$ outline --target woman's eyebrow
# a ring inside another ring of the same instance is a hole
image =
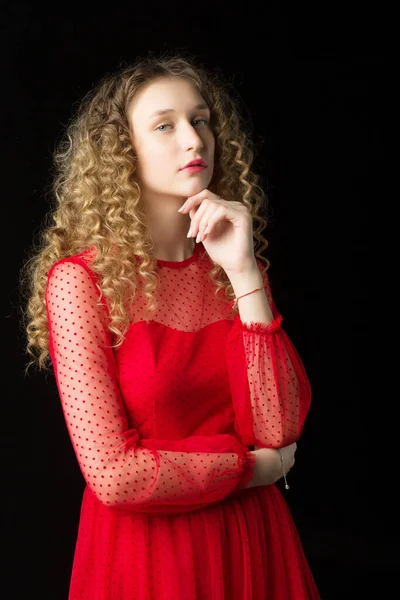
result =
[[[156,111],[149,116],[149,120],[151,118],[171,112],[176,112],[175,109],[167,108],[169,109],[163,109]],[[208,105],[203,103],[195,106],[193,110],[204,109],[209,109]]]

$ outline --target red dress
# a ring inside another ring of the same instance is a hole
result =
[[[50,334],[50,353],[67,428],[85,483],[68,599],[74,600],[319,600],[319,595],[287,505],[276,484],[244,489],[252,476],[254,457],[247,446],[283,447],[299,439],[311,402],[310,386],[300,359],[283,328],[267,284],[267,291],[275,319],[269,326],[259,323],[244,324],[228,303],[214,295],[214,285],[208,274],[212,264],[201,242],[190,258],[179,262],[157,260],[160,281],[156,293],[159,308],[148,323],[144,320],[146,298],[140,284],[134,304],[134,318],[123,343],[117,350],[110,347],[114,340],[107,327],[109,313],[90,265],[90,251],[59,260],[48,273],[46,300]]]

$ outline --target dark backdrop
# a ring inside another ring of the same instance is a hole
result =
[[[374,262],[379,226],[376,221],[384,168],[383,121],[385,109],[385,30],[378,15],[356,9],[291,7],[282,13],[275,5],[217,8],[205,5],[109,5],[84,11],[71,5],[41,7],[33,3],[13,2],[2,7],[2,200],[7,212],[4,224],[4,263],[6,275],[3,310],[6,395],[3,404],[3,530],[5,534],[4,600],[32,598],[66,600],[84,483],[68,438],[53,376],[33,372],[25,378],[24,337],[20,326],[18,272],[48,209],[45,190],[49,183],[52,150],[75,103],[103,73],[149,50],[185,49],[233,79],[253,121],[258,152],[256,166],[267,189],[272,216],[266,235],[271,244],[265,253],[271,262],[270,276],[276,302],[284,318],[284,325],[304,360],[313,388],[313,403],[290,476],[291,490],[285,493],[323,599],[385,597],[384,589],[392,586],[396,553],[391,514],[393,493],[390,478],[381,483],[391,458],[385,431],[387,417],[381,409],[385,398],[377,395],[378,361],[386,348],[372,345],[372,331],[380,328],[381,310],[377,305],[377,285],[380,273]]]

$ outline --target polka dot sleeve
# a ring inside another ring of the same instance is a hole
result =
[[[278,312],[273,299],[267,274],[265,272],[266,293],[275,319],[268,325],[255,322],[243,323],[238,312],[227,339],[226,350],[226,358],[235,413],[235,427],[244,443],[264,447],[282,447],[290,444],[300,438],[311,403],[311,388],[302,361],[290,339],[281,326],[282,317]],[[262,271],[262,263],[257,259],[258,268]]]
[[[235,437],[226,434],[190,437],[179,440],[166,440],[146,439],[141,443],[140,431],[128,421],[123,398],[119,389],[116,365],[108,327],[108,311],[100,296],[93,274],[84,263],[75,262],[71,259],[64,259],[54,265],[49,273],[46,292],[46,304],[50,336],[50,353],[59,395],[67,428],[75,454],[85,481],[100,502],[111,508],[150,513],[168,513],[187,512],[221,500],[232,493],[237,493],[251,479],[255,456]]]

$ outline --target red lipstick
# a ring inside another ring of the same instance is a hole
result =
[[[185,165],[181,170],[185,169],[189,169],[192,172],[198,172],[202,170],[207,167],[207,165],[205,161],[199,158],[198,159],[194,159]]]

